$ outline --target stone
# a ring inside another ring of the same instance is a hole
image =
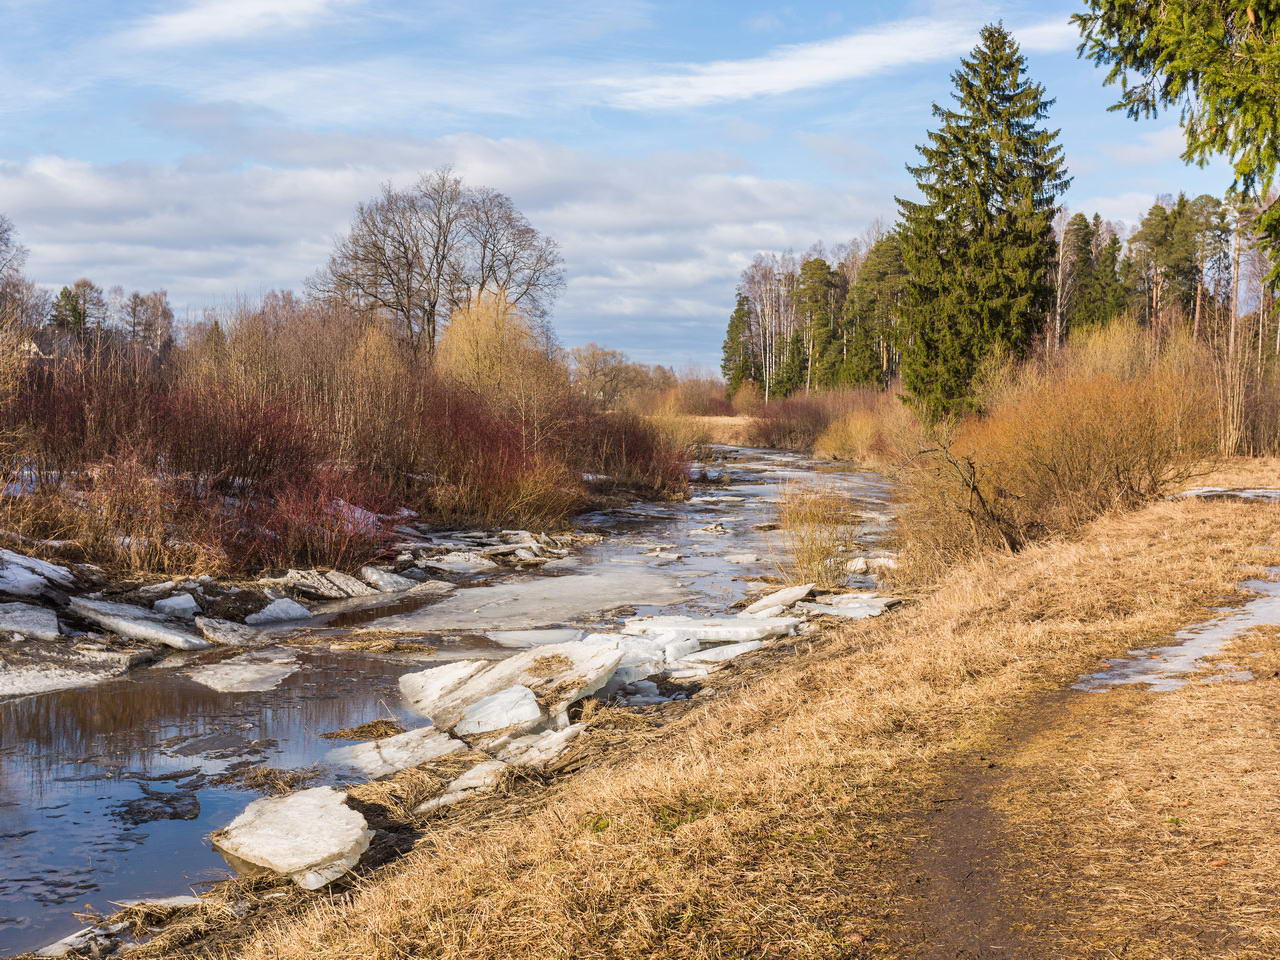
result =
[[[783,588],[763,596],[744,608],[743,612],[749,614],[755,614],[767,609],[775,607],[785,608],[809,595],[817,584],[809,583],[801,585]]]
[[[427,558],[417,561],[418,565],[422,567],[456,573],[475,573],[491,571],[499,568],[498,564],[491,560],[475,553],[465,552],[453,552],[442,556]]]
[[[725,555],[723,559],[728,563],[737,565],[746,564],[751,564],[760,562],[760,558],[758,555],[749,553],[735,554]]]
[[[467,708],[485,698],[514,686],[525,686],[542,700],[541,705],[555,727],[567,726],[567,709],[573,702],[602,689],[622,659],[622,654],[616,647],[578,642],[547,645],[523,651],[498,662],[465,661],[401,677],[401,686],[413,708],[430,719],[440,729],[453,729],[462,719]],[[444,677],[438,675],[452,669],[452,673]]]
[[[182,650],[196,650],[208,648],[211,644],[202,636],[198,636],[187,630],[166,623],[161,615],[149,609],[135,605],[76,597],[70,600],[69,609],[80,616],[122,636],[144,641],[158,643]]]
[[[266,797],[253,801],[228,827],[211,835],[213,845],[235,869],[243,874],[273,872],[288,877],[305,890],[319,889],[349,871],[369,846],[373,834],[363,816],[345,805],[345,794],[330,787],[314,787],[283,797]]]
[[[546,628],[527,630],[492,631],[485,634],[488,638],[501,646],[509,648],[522,649],[543,645],[576,641],[581,639],[586,635],[586,631],[575,628]]]
[[[468,745],[430,726],[376,740],[333,749],[326,754],[325,760],[329,765],[351,768],[371,778],[378,778],[446,756],[468,750]]]
[[[324,574],[325,578],[336,587],[346,596],[350,597],[369,596],[379,594],[379,590],[368,585],[355,577],[341,571],[334,570]]]
[[[845,567],[846,572],[856,575],[864,575],[868,573],[870,569],[868,561],[866,557],[857,557],[846,562]]]
[[[585,724],[578,723],[560,730],[552,730],[526,735],[511,741],[497,753],[497,759],[509,764],[539,768],[544,768],[565,751],[586,728]]]
[[[470,704],[463,711],[461,720],[454,726],[454,732],[459,736],[475,736],[499,731],[518,730],[518,735],[534,730],[544,725],[547,719],[533,691],[522,685],[513,685]]]
[[[0,633],[18,633],[28,637],[46,640],[57,640],[61,634],[61,628],[56,614],[49,609],[22,602],[0,603]]]
[[[255,642],[261,635],[260,631],[250,626],[216,618],[196,616],[193,621],[206,639],[216,644],[231,646],[248,646]]]
[[[169,617],[190,619],[201,610],[200,605],[192,595],[187,593],[180,593],[173,596],[155,601],[152,606],[155,611]]]
[[[756,619],[739,617],[697,618],[679,615],[629,619],[621,630],[624,634],[656,636],[664,634],[709,642],[722,641],[734,642],[756,640],[792,634],[801,623],[800,619],[783,617]]]
[[[424,814],[491,790],[495,787],[500,779],[509,768],[507,764],[495,760],[479,764],[449,783],[438,797],[427,801],[415,808],[415,813]]]
[[[296,601],[286,598],[282,598],[273,601],[261,610],[246,617],[245,622],[251,625],[286,622],[311,618],[311,611]]]
[[[367,584],[381,592],[398,592],[411,589],[417,585],[415,581],[392,572],[375,567],[367,565],[361,568],[359,575]]]

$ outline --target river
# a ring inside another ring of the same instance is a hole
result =
[[[222,694],[189,678],[189,669],[228,657],[227,649],[176,655],[105,684],[0,700],[0,956],[38,948],[83,926],[72,914],[89,906],[107,914],[122,900],[184,894],[230,874],[205,837],[231,821],[257,793],[218,778],[256,764],[291,770],[321,763],[335,742],[320,735],[382,717],[421,727],[400,701],[399,676],[457,657],[500,657],[514,652],[484,635],[490,631],[546,626],[610,629],[624,613],[724,614],[760,577],[776,574],[780,550],[770,527],[785,485],[820,481],[837,487],[853,500],[858,547],[875,552],[888,527],[887,484],[875,474],[836,469],[795,454],[716,447],[711,463],[695,464],[723,482],[696,486],[687,502],[643,503],[577,518],[576,530],[601,536],[554,570],[479,578],[447,599],[404,602],[315,620],[319,633],[343,635],[363,626],[409,630],[424,650],[383,654],[335,652],[324,646],[279,645],[269,652],[287,673],[276,688],[260,692]],[[340,783],[343,772],[325,769],[324,781]],[[851,587],[873,587],[872,581],[852,576]],[[654,557],[657,548],[682,559]]]

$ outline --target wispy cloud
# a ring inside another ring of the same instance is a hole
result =
[[[208,42],[241,39],[273,30],[294,30],[310,26],[336,10],[357,0],[199,0],[182,9],[155,15],[141,21],[126,31],[127,39],[138,46],[151,47],[183,46]]]
[[[687,65],[671,72],[601,80],[601,85],[612,89],[611,104],[625,109],[640,110],[695,107],[795,92],[883,73],[901,67],[953,57],[972,48],[980,22],[971,19],[942,21],[935,18],[917,17],[875,26],[828,40],[781,46],[759,57]],[[1056,20],[1013,31],[1029,49],[1040,51],[1068,48],[1075,40],[1068,22]]]

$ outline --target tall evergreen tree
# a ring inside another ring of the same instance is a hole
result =
[[[875,385],[886,388],[897,372],[896,323],[906,284],[906,273],[903,265],[900,241],[897,232],[890,232],[874,243],[869,250],[855,282],[851,287],[844,306],[845,347],[833,380],[841,385]]]
[[[721,369],[730,393],[734,393],[746,381],[759,381],[760,373],[752,351],[749,336],[751,310],[749,297],[743,292],[739,291],[734,309],[731,315],[723,345]]]
[[[1000,25],[988,25],[982,30],[979,44],[953,75],[955,108],[933,107],[941,126],[928,134],[929,143],[917,148],[924,162],[909,168],[924,198],[919,203],[899,198],[903,260],[909,276],[903,307],[902,377],[904,385],[923,415],[937,417],[972,409],[971,384],[983,358],[997,354],[1022,355],[1052,308],[1052,271],[1055,246],[1052,229],[1057,197],[1069,185],[1056,132],[1039,126],[1053,102],[1045,98],[1043,87],[1027,78],[1025,61],[1011,35]]]
[[[1159,110],[1177,108],[1185,134],[1184,161],[1205,164],[1215,153],[1230,156],[1236,179],[1232,188],[1250,197],[1268,198],[1280,159],[1280,56],[1280,20],[1274,0],[1162,0],[1158,3],[1135,0],[1086,0],[1089,11],[1071,17],[1083,34],[1079,54],[1110,68],[1105,83],[1120,83],[1122,93],[1112,110],[1122,110],[1135,119],[1155,116]],[[1270,280],[1280,282],[1280,203],[1268,203],[1256,223],[1276,263]]]
[[[845,295],[845,282],[842,274],[832,269],[824,258],[812,257],[801,264],[798,286],[796,292],[796,311],[804,344],[805,366],[801,386],[807,389],[830,382],[829,351],[839,332],[840,309]]]

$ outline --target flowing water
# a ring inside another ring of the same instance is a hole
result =
[[[120,900],[178,895],[230,874],[205,837],[229,823],[257,793],[217,778],[257,764],[294,770],[320,763],[335,743],[320,734],[383,717],[399,718],[407,728],[424,723],[405,712],[397,689],[400,675],[450,658],[504,656],[512,652],[484,635],[487,630],[562,625],[609,629],[624,615],[667,613],[721,614],[746,593],[754,578],[776,572],[779,547],[767,527],[776,517],[777,499],[786,484],[822,481],[852,497],[859,547],[874,553],[888,526],[887,485],[874,474],[839,471],[795,455],[720,447],[717,462],[704,465],[727,484],[697,487],[686,503],[643,503],[579,518],[577,528],[603,536],[551,570],[483,578],[444,601],[413,601],[329,614],[314,621],[321,634],[343,634],[358,626],[412,629],[424,645],[421,654],[380,655],[332,652],[326,647],[278,647],[287,674],[273,690],[221,694],[188,677],[191,668],[223,659],[236,651],[217,650],[169,657],[159,664],[100,685],[0,701],[0,956],[37,948],[82,927],[72,914],[89,906],[106,913]],[[676,561],[651,555],[656,549],[683,557]],[[327,770],[325,780],[340,783],[342,771]],[[870,587],[872,582],[852,576],[851,587]]]

